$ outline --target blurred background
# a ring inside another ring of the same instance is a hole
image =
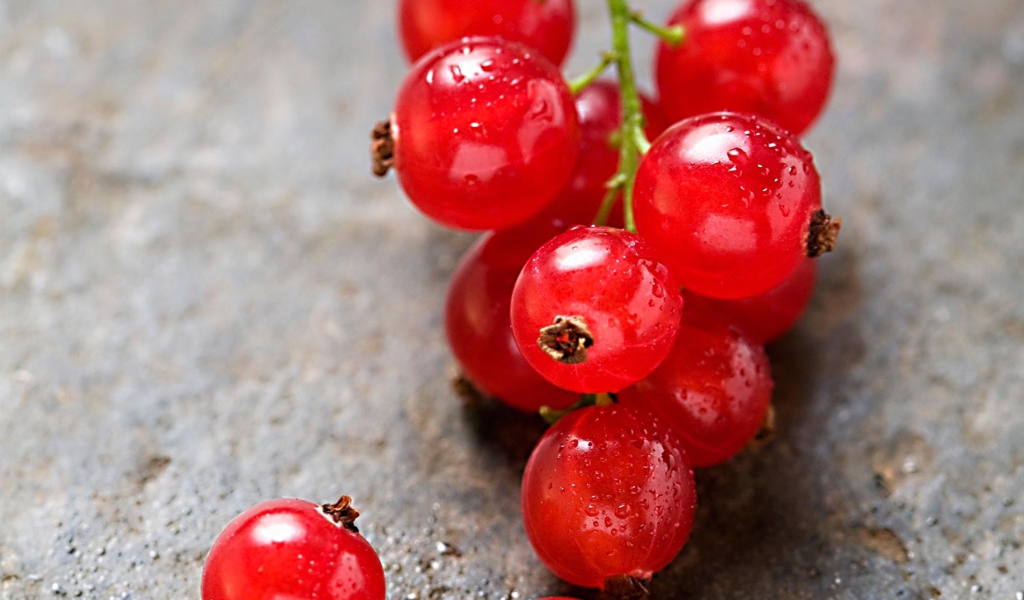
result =
[[[394,3],[339,0],[0,0],[0,598],[197,598],[203,556],[222,526],[248,506],[279,495],[326,501],[348,492],[364,513],[359,525],[385,561],[391,599],[491,598],[509,600],[575,592],[546,571],[530,551],[518,513],[518,477],[542,424],[489,402],[465,404],[449,385],[455,369],[441,327],[442,300],[450,270],[474,236],[442,230],[413,211],[394,182],[370,177],[367,138],[374,122],[386,116],[407,66],[396,38]],[[845,219],[839,251],[823,259],[815,303],[799,328],[771,348],[777,383],[778,437],[768,449],[698,474],[700,507],[691,543],[653,585],[654,598],[1024,599],[1024,206],[1024,5],[1018,0],[814,0],[812,4],[830,26],[840,67],[830,107],[805,139],[822,173],[829,211]],[[566,72],[579,75],[609,40],[603,2],[580,0],[577,39]],[[651,39],[636,33],[638,67],[649,91]],[[648,0],[635,3],[656,21],[667,17],[675,2]]]

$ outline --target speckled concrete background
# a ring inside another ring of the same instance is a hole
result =
[[[394,40],[393,3],[345,0],[0,0],[0,599],[49,597],[195,599],[204,553],[229,518],[260,500],[285,495],[328,501],[347,491],[365,512],[360,524],[387,564],[391,599],[522,598],[569,591],[533,559],[518,517],[518,479],[539,424],[487,403],[465,407],[447,384],[453,368],[439,323],[446,278],[470,236],[442,231],[411,211],[393,181],[376,182],[368,176],[367,131],[387,111],[406,65]],[[701,506],[691,544],[652,585],[657,598],[1023,599],[1024,589],[1024,5],[1019,0],[816,0],[833,30],[842,65],[831,109],[807,140],[825,177],[830,208],[845,218],[841,250],[828,258],[812,310],[799,329],[772,349],[777,374],[780,436],[770,449],[698,475]],[[586,0],[571,73],[585,69],[607,37],[601,2]],[[672,2],[639,2],[660,19]]]

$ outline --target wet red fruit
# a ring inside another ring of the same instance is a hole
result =
[[[424,56],[411,70],[401,87],[390,123],[390,140],[393,144],[393,167],[409,199],[428,216],[445,225],[469,230],[502,229],[525,221],[550,203],[571,175],[579,146],[579,130],[572,95],[558,70],[549,61],[524,46],[495,38],[469,38],[443,47]]]
[[[656,141],[639,166],[635,192],[635,216],[638,232],[659,251],[685,289],[710,297],[732,299],[759,295],[784,282],[809,255],[815,255],[820,249],[812,250],[813,230],[828,219],[821,210],[820,180],[811,156],[793,135],[756,116],[732,113],[715,113],[682,121],[671,127]]]
[[[706,304],[712,309],[726,316],[729,321],[743,330],[757,343],[766,344],[775,340],[791,329],[803,314],[813,295],[816,276],[817,262],[812,259],[805,259],[791,276],[776,287],[762,294],[748,298],[733,300],[724,300],[708,298],[690,293],[683,293],[688,307]]]
[[[564,408],[578,399],[579,395],[556,387],[542,378],[523,358],[513,338],[510,320],[512,290],[523,266],[535,250],[562,230],[549,223],[532,221],[527,224],[513,229],[485,234],[463,256],[450,281],[445,307],[445,328],[450,348],[462,367],[466,376],[479,390],[521,410],[535,412],[545,405],[554,408]]]
[[[673,560],[683,546],[691,530],[696,501],[692,471],[678,436],[652,415],[629,407],[613,405],[576,410],[561,419],[544,434],[528,461],[522,485],[522,512],[526,532],[540,560],[558,576],[574,585],[604,588],[608,579],[623,576],[646,580]]]
[[[398,9],[400,37],[409,60],[413,62],[431,49],[467,36],[499,36],[534,48],[556,65],[561,65],[567,53],[574,34],[574,14],[572,0],[401,0]]]
[[[657,52],[656,77],[663,113],[673,121],[713,111],[728,110],[754,113],[768,118],[797,135],[806,130],[823,108],[832,84],[834,61],[826,29],[807,4],[800,0],[693,0],[684,4],[670,19],[670,24],[681,24],[685,30],[685,41],[674,49],[662,41]]]
[[[279,499],[262,503],[233,519],[216,540],[206,560],[201,587],[202,600],[264,600],[290,598],[329,600],[384,600],[385,582],[381,563],[373,549],[351,524],[359,513],[350,508],[348,497],[343,497],[337,504],[323,507],[298,499]]]
[[[758,432],[767,412],[773,388],[770,364],[763,347],[721,316],[703,307],[695,309],[688,305],[680,324],[680,332],[670,354],[652,374],[635,385],[622,391],[619,396],[620,403],[655,413],[680,436],[693,466],[704,467],[720,463],[737,454]]]
[[[583,393],[617,391],[640,380],[654,369],[668,353],[675,337],[682,307],[682,298],[675,280],[640,236],[617,229],[593,226],[573,229],[550,240],[529,259],[514,287],[511,311],[513,334],[524,357],[539,374],[559,387]]]

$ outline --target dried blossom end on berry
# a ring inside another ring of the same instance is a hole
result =
[[[374,175],[378,177],[384,177],[394,165],[394,140],[392,136],[391,124],[390,120],[377,122],[371,133],[371,147],[372,169]]]
[[[838,235],[841,228],[841,218],[833,218],[823,210],[819,209],[812,214],[808,232],[807,249],[807,257],[815,258],[833,250],[836,244]]]
[[[565,364],[579,364],[587,361],[586,350],[594,345],[594,338],[584,318],[577,315],[575,316],[556,316],[553,324],[541,329],[537,342],[541,349],[552,358]]]
[[[359,511],[351,505],[351,497],[344,495],[335,503],[321,505],[322,512],[326,515],[335,523],[354,533],[358,533],[358,529],[355,525],[355,521],[360,515]]]

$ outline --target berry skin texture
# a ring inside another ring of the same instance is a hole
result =
[[[748,298],[733,300],[721,300],[703,297],[696,294],[684,293],[687,307],[706,304],[710,308],[726,316],[730,322],[742,329],[755,343],[766,344],[776,340],[792,328],[801,317],[812,298],[816,279],[817,262],[812,259],[805,259],[793,274],[775,288],[762,294]]]
[[[502,229],[525,221],[549,204],[571,176],[579,146],[579,128],[572,96],[558,69],[532,49],[496,38],[466,38],[429,53],[416,63],[400,88],[391,120],[394,162],[399,181],[411,201],[429,217],[448,227],[471,230]]]
[[[556,387],[542,378],[524,359],[513,338],[510,320],[511,295],[517,278],[527,260],[539,246],[563,230],[550,223],[532,221],[516,228],[484,234],[462,257],[450,281],[445,306],[445,328],[450,348],[463,369],[465,375],[479,391],[496,398],[515,408],[528,412],[536,412],[544,405],[561,410],[576,401],[579,395]]]
[[[768,409],[774,385],[768,358],[762,347],[721,316],[703,307],[696,309],[687,304],[680,326],[680,332],[670,354],[654,373],[632,387],[621,391],[619,400],[623,405],[649,411],[657,415],[679,435],[694,467],[706,467],[721,463],[740,452],[759,431]]]
[[[522,512],[526,533],[540,560],[559,577],[578,586],[604,588],[608,579],[622,575],[645,581],[675,558],[689,535],[696,506],[693,473],[679,438],[652,414],[622,405],[592,406],[571,412],[549,429],[536,446],[527,464],[522,485]]]
[[[682,5],[669,20],[669,24],[681,24],[685,30],[685,40],[676,49],[661,41],[656,54],[656,80],[663,112],[674,121],[708,112],[726,110],[754,113],[773,120],[797,136],[805,131],[820,113],[828,97],[834,75],[834,60],[826,28],[803,0],[693,0]]]
[[[513,332],[518,347],[529,364],[546,379],[559,387],[582,393],[614,392],[633,384],[649,374],[669,352],[677,332],[683,301],[676,282],[643,239],[627,231],[605,227],[592,226],[572,229],[552,239],[538,249],[528,261],[517,281],[512,295],[511,316]]]
[[[821,208],[820,180],[810,154],[801,146],[797,138],[768,121],[749,114],[714,113],[678,122],[659,137],[641,162],[636,179],[634,215],[638,232],[661,253],[685,289],[712,298],[733,299],[759,295],[784,282],[807,256],[811,220]]]
[[[324,513],[318,505],[298,499],[277,499],[260,504],[232,520],[216,540],[206,560],[201,587],[201,600],[275,600],[285,598],[316,598],[320,600],[385,600],[385,581],[381,563],[373,549],[360,534],[335,521]],[[344,503],[344,496],[336,507]]]
[[[534,48],[556,65],[561,65],[572,42],[575,22],[572,0],[427,0],[400,0],[398,10],[400,37],[408,59],[413,62],[432,49],[467,36],[498,36]]]

